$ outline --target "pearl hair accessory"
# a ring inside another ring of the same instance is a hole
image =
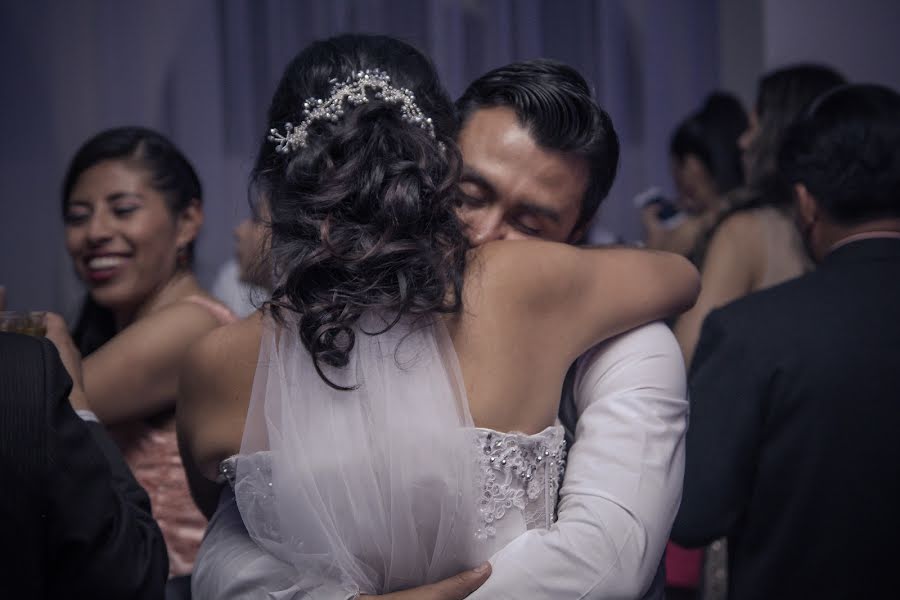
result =
[[[375,92],[373,96],[386,102],[400,105],[402,117],[405,121],[423,128],[432,138],[436,137],[431,117],[427,118],[415,102],[414,94],[409,89],[393,87],[390,83],[390,76],[382,69],[369,69],[353,73],[343,83],[334,78],[330,81],[332,88],[329,98],[323,99],[310,98],[304,102],[303,120],[297,127],[290,123],[285,124],[286,133],[282,135],[277,128],[271,128],[268,140],[277,143],[276,152],[288,153],[306,146],[310,127],[314,122],[322,120],[337,122],[340,117],[344,115],[344,101],[355,107],[369,101],[367,89]]]

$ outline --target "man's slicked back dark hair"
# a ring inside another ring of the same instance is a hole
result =
[[[490,71],[470,84],[456,104],[462,126],[475,110],[486,108],[509,107],[515,111],[520,121],[541,147],[579,156],[587,161],[590,172],[589,184],[575,229],[585,225],[593,218],[601,202],[608,194],[617,170],[619,155],[619,141],[610,117],[596,102],[586,81],[575,69],[563,63],[548,58],[513,63]]]

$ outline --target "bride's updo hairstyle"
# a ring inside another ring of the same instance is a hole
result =
[[[344,35],[311,44],[288,65],[269,108],[266,136],[261,145],[251,181],[256,191],[268,200],[271,210],[272,261],[275,269],[275,285],[268,309],[282,326],[288,313],[296,313],[301,340],[312,356],[317,371],[330,386],[341,388],[325,376],[321,366],[345,367],[356,340],[354,326],[364,313],[372,311],[388,318],[383,329],[365,334],[381,334],[406,316],[418,317],[459,311],[468,244],[455,213],[460,157],[453,141],[456,123],[453,105],[429,60],[412,46],[387,36]],[[306,100],[321,99],[326,105],[334,87],[368,70],[387,73],[392,89],[412,91],[415,105],[431,123],[418,122],[405,111],[410,106],[367,89],[365,103],[342,102],[335,116],[304,121]],[[284,135],[293,126],[308,125],[303,143],[285,147],[270,138],[272,129]]]

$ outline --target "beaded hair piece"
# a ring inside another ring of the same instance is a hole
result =
[[[268,140],[277,143],[276,152],[288,153],[306,146],[309,133],[309,127],[317,121],[327,121],[336,122],[344,113],[344,102],[357,106],[369,101],[367,90],[374,91],[374,97],[386,102],[400,105],[402,117],[405,121],[422,128],[434,139],[435,133],[432,118],[427,118],[415,102],[414,94],[409,89],[393,87],[390,82],[390,76],[381,69],[369,69],[354,73],[344,81],[339,83],[337,79],[331,79],[332,88],[329,97],[325,99],[310,98],[304,102],[303,121],[295,127],[292,123],[286,123],[284,135],[275,128],[270,129]]]

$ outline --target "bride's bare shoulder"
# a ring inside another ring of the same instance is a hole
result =
[[[533,299],[540,297],[548,288],[546,284],[564,276],[566,269],[578,255],[578,250],[569,245],[541,240],[492,241],[470,250],[467,282],[473,294],[484,292],[494,292],[506,298]]]
[[[477,267],[493,269],[501,268],[506,266],[537,263],[537,266],[555,263],[578,252],[572,245],[536,239],[524,239],[522,240],[510,240],[494,241],[483,244],[470,250],[469,260],[470,264]]]
[[[204,336],[189,349],[183,366],[182,377],[226,386],[246,379],[249,374],[251,379],[257,364],[263,328],[263,316],[259,310],[245,319],[219,327]]]
[[[192,457],[193,461],[205,476],[213,478],[218,461],[239,450],[243,426],[243,420],[252,390],[262,335],[263,319],[258,312],[246,319],[217,328],[190,347],[181,366],[180,385],[177,403],[177,420],[180,442]]]

